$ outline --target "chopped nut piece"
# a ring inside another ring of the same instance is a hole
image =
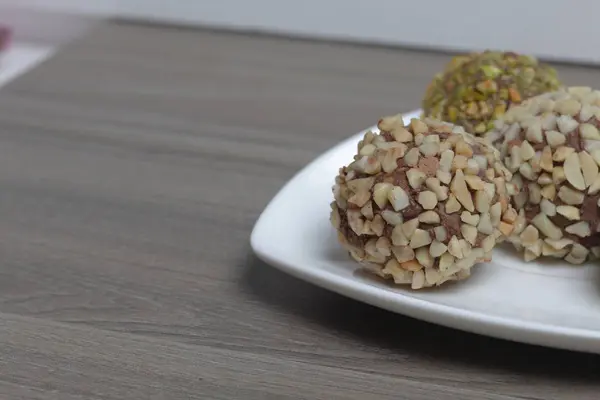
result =
[[[408,166],[413,167],[417,166],[419,159],[419,157],[420,153],[418,148],[412,148],[406,153],[404,157],[404,161]]]
[[[432,177],[426,178],[425,184],[428,189],[435,193],[438,201],[445,201],[448,197],[448,187],[442,186],[438,178]]]
[[[370,220],[374,218],[372,202],[368,201],[361,209],[361,212],[363,216]]]
[[[566,142],[566,138],[565,135],[559,132],[552,130],[550,130],[545,132],[547,142],[552,148],[556,148],[562,145]]]
[[[531,181],[536,180],[537,177],[535,172],[533,170],[531,164],[527,163],[522,163],[519,168],[519,172],[522,176]]]
[[[435,239],[438,241],[443,242],[445,242],[447,239],[447,231],[445,227],[443,226],[438,226],[434,228]]]
[[[448,270],[454,263],[454,258],[450,253],[446,252],[440,257],[438,269],[442,272],[444,272]]]
[[[413,259],[414,259],[415,255],[414,250],[409,246],[403,245],[405,246],[395,246],[391,249],[394,256],[399,263],[401,263],[409,261]]]
[[[363,156],[369,156],[373,154],[377,149],[377,148],[375,145],[371,144],[366,144],[360,149],[359,154]]]
[[[549,186],[544,186],[541,191],[541,194],[544,199],[553,200],[555,199],[556,195],[556,187],[553,185],[547,185]]]
[[[468,211],[473,212],[475,208],[472,197],[467,187],[462,170],[457,170],[451,184],[450,189],[452,193],[456,196],[456,198]]]
[[[467,211],[463,211],[461,214],[461,220],[466,223],[475,226],[478,224],[480,216],[477,214],[472,214]]]
[[[371,223],[371,229],[377,236],[381,236],[382,235],[385,228],[385,223],[381,215],[375,215],[372,220]],[[369,232],[364,232],[365,234],[369,234]]]
[[[418,197],[418,201],[425,210],[431,210],[435,208],[438,202],[437,197],[434,192],[430,191],[423,191],[419,193]]]
[[[440,217],[438,213],[434,211],[425,211],[418,216],[419,222],[427,224],[435,224],[440,223]]]
[[[490,235],[483,239],[481,243],[483,251],[486,253],[492,251],[492,250],[496,243],[496,239],[495,239],[494,235]]]
[[[425,279],[428,285],[439,285],[439,283],[442,278],[442,276],[438,270],[434,268],[429,267],[424,270],[425,272]]]
[[[465,142],[464,140],[459,140],[456,144],[455,148],[456,154],[461,155],[467,158],[469,158],[473,156],[473,151],[470,145]]]
[[[451,173],[445,171],[439,170],[436,172],[436,176],[440,181],[441,182],[447,185],[450,184],[452,177]]]
[[[402,188],[398,186],[394,186],[388,194],[388,199],[395,211],[400,211],[407,207],[410,203],[410,201],[407,194]]]
[[[528,141],[523,141],[520,148],[520,154],[521,158],[523,161],[527,161],[534,157],[535,155],[535,151]]]
[[[463,258],[462,248],[461,247],[459,241],[456,236],[452,236],[448,244],[448,252],[453,256],[459,259]]]
[[[412,168],[406,172],[406,174],[408,181],[409,185],[414,189],[419,189],[423,183],[424,183],[426,178],[426,174],[419,170],[415,168]]]
[[[591,230],[588,222],[584,221],[581,221],[566,227],[565,230],[567,232],[576,235],[580,237],[586,237],[591,235]]]
[[[549,146],[545,146],[542,152],[540,160],[540,166],[542,170],[549,172],[551,172],[553,168],[552,152],[550,147]]]
[[[581,166],[579,156],[575,153],[571,153],[565,160],[563,167],[566,178],[568,182],[576,188],[580,190],[585,190],[586,187],[584,178],[581,170]]]
[[[492,183],[484,183],[484,187],[483,189],[484,191],[487,195],[489,199],[493,199],[496,193],[496,185]]]
[[[374,230],[372,228],[372,221],[369,221],[367,220],[363,222],[363,228],[359,235],[371,235],[375,234]]]
[[[413,275],[413,280],[411,284],[411,288],[414,289],[419,289],[424,287],[425,283],[425,276],[423,270],[418,270],[420,271],[416,271]]]
[[[475,161],[478,165],[480,170],[483,170],[487,169],[488,165],[488,161],[486,157],[482,155],[477,155],[473,156],[473,161]]]
[[[582,204],[584,200],[584,194],[571,188],[567,186],[562,186],[558,193],[558,197],[564,202],[569,205],[575,205]]]
[[[381,153],[380,154],[384,156],[381,160],[381,166],[384,172],[389,173],[393,172],[397,167],[397,162],[398,158],[402,157],[403,153],[403,149],[399,148],[393,148],[389,150]]]
[[[472,175],[465,175],[465,180],[468,186],[473,190],[483,190],[484,188],[484,183],[482,179],[478,176]]]
[[[499,230],[505,237],[509,237],[512,233],[514,230],[514,225],[511,224],[503,221],[501,221],[499,225]]]
[[[585,122],[591,119],[594,114],[593,111],[592,107],[588,104],[582,104],[582,107],[579,116],[580,121]]]
[[[564,172],[563,167],[558,167],[558,166],[553,169],[552,173],[553,177],[553,181],[555,185],[559,185],[566,180],[566,177]]]
[[[555,204],[548,200],[548,199],[544,198],[540,203],[540,210],[546,215],[550,217],[551,217],[555,216],[557,212],[557,208]]]
[[[464,172],[469,175],[476,175],[479,173],[480,169],[479,164],[473,159],[468,159],[467,163],[467,167],[465,168]]]
[[[548,174],[546,173],[542,173],[538,178],[537,183],[541,185],[548,185],[553,183],[552,177]]]
[[[525,229],[521,234],[520,237],[522,245],[526,247],[532,246],[536,243],[539,238],[539,231],[532,225],[528,225]]]
[[[368,192],[358,192],[350,197],[347,202],[354,204],[359,207],[361,207],[365,205],[370,199],[370,193]]]
[[[509,223],[514,223],[517,219],[517,212],[513,208],[509,208],[503,215],[501,220]]]
[[[415,256],[417,260],[422,266],[426,268],[430,268],[434,266],[434,259],[429,252],[429,249],[426,247],[421,247],[415,251]]]
[[[416,229],[414,233],[411,238],[410,243],[409,245],[414,249],[425,246],[431,243],[432,239],[430,235],[427,231],[420,229]]]
[[[460,170],[467,168],[467,159],[465,156],[457,154],[456,156],[455,154],[452,164],[452,169],[453,171]]]
[[[460,239],[459,242],[459,244],[461,248],[463,254],[463,258],[465,258],[470,257],[472,249],[472,247],[470,243],[465,239]]]
[[[452,165],[454,156],[454,152],[451,150],[446,150],[441,153],[440,160],[440,170],[446,172],[450,172],[451,170]]]
[[[591,155],[585,151],[579,152],[579,159],[582,172],[584,179],[586,189],[595,181],[599,174],[598,166],[595,162]]]
[[[556,207],[556,212],[561,215],[562,215],[568,219],[577,221],[580,220],[580,216],[579,209],[573,206],[563,205]]]
[[[526,133],[525,137],[529,142],[536,143],[542,143],[543,141],[542,126],[541,122],[537,121],[536,121],[528,127]]]
[[[382,117],[378,122],[377,127],[382,131],[390,132],[393,129],[398,126],[403,126],[403,123],[402,116],[397,114],[397,115]],[[371,135],[371,141],[373,138],[372,133]]]
[[[488,235],[490,235],[494,233],[494,227],[492,224],[490,214],[486,212],[485,212],[480,215],[480,220],[478,225],[477,226],[477,230],[482,233]]]
[[[536,228],[546,236],[551,239],[555,239],[557,240],[562,237],[562,233],[560,229],[555,225],[552,222],[545,214],[541,213],[535,216],[531,221]]]
[[[597,128],[593,125],[585,123],[579,126],[579,131],[582,138],[587,139],[596,140],[600,140],[600,133]]]
[[[553,161],[560,162],[564,162],[568,156],[574,153],[575,153],[575,149],[571,147],[563,146],[559,146],[555,151],[553,155]],[[550,172],[553,170],[549,171]]]
[[[490,199],[485,191],[481,190],[482,191],[477,191],[475,194],[475,207],[477,211],[481,213],[485,213],[489,211],[491,199]]]
[[[420,153],[424,155],[425,156],[431,156],[435,155],[439,153],[440,147],[439,143],[424,143],[419,146]]]
[[[478,234],[477,228],[471,225],[466,224],[462,224],[461,227],[461,232],[463,236],[470,244],[474,245],[477,238],[477,234]]]
[[[384,237],[380,237],[377,241],[376,244],[376,248],[379,254],[380,254],[387,257],[391,255],[391,244],[388,238]]]
[[[447,250],[447,246],[441,242],[436,240],[431,243],[431,244],[429,248],[430,255],[435,258],[439,257],[444,254]]]
[[[381,213],[381,217],[389,224],[395,226],[403,223],[403,219],[402,214],[389,210],[382,210]]]
[[[392,135],[395,141],[402,143],[408,142],[412,141],[413,137],[413,136],[408,130],[403,127],[395,127],[391,132]]]
[[[448,199],[445,205],[445,211],[447,214],[451,214],[456,212],[460,210],[461,209],[461,205],[453,194],[450,194]]]
[[[585,259],[588,255],[589,254],[589,250],[580,244],[579,243],[575,243],[572,247],[571,249],[571,253],[570,254],[577,258],[581,258]]]
[[[489,211],[490,213],[490,218],[491,222],[494,227],[497,227],[500,222],[502,215],[502,206],[500,202],[497,202],[491,206]]]
[[[582,105],[576,99],[566,98],[568,99],[558,100],[556,103],[554,108],[559,114],[563,114],[572,117],[579,113]]]
[[[557,125],[561,133],[565,134],[565,135],[578,128],[579,123],[571,117],[567,115],[562,115],[557,118]]]
[[[410,124],[411,127],[415,135],[416,134],[422,134],[428,132],[429,129],[426,123],[416,118],[412,118]]]
[[[366,177],[368,178],[355,179],[347,181],[347,185],[350,190],[355,193],[360,192],[367,192],[372,188],[375,181],[376,180],[372,177]]]
[[[409,240],[405,234],[402,225],[396,225],[393,229],[391,235],[392,244],[395,246],[405,246],[409,244]]]
[[[414,272],[420,271],[423,267],[416,259],[415,259],[400,263],[400,267],[403,269]]]
[[[382,209],[384,208],[388,201],[388,196],[390,192],[393,187],[393,185],[389,183],[376,183],[373,189],[373,199],[379,208]]]

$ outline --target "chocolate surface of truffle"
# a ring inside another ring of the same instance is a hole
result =
[[[509,240],[518,249],[523,251],[525,259],[529,261],[544,256],[563,258],[570,263],[579,264],[600,254],[600,211],[598,204],[600,197],[600,92],[587,87],[570,87],[535,97],[512,109],[502,118],[496,121],[495,128],[486,134],[486,139],[493,143],[500,151],[506,166],[513,174],[514,193],[512,203],[519,213],[515,230]]]
[[[512,177],[499,160],[499,152],[482,139],[465,133],[462,128],[430,119],[414,119],[405,127],[400,115],[381,119],[378,125],[380,133],[367,132],[359,143],[354,161],[340,169],[333,188],[334,200],[331,204],[331,221],[338,232],[338,238],[354,259],[371,271],[398,284],[410,284],[412,288],[418,289],[468,277],[472,266],[478,262],[490,260],[493,246],[511,232],[516,212],[509,212],[509,201],[505,182]]]
[[[440,74],[436,75],[428,87],[422,103],[423,115],[463,126],[467,132],[480,135],[493,127],[493,121],[502,115],[512,106],[528,98],[550,91],[559,90],[560,84],[555,69],[538,61],[533,57],[507,52],[487,51],[454,57]]]

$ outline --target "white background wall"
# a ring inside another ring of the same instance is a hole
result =
[[[600,0],[413,0],[165,0],[0,0],[0,4],[17,4],[22,7],[99,15],[114,15],[168,22],[216,26],[238,29],[248,29],[310,37],[335,38],[377,43],[422,46],[455,50],[507,49],[560,60],[592,62],[600,65]]]

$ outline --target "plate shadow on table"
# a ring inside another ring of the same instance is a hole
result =
[[[492,338],[448,328],[410,318],[369,305],[326,290],[286,274],[267,264],[250,252],[243,269],[241,284],[244,290],[269,307],[274,307],[329,330],[373,348],[374,352],[381,354],[381,350],[391,352],[405,356],[436,360],[436,363],[447,363],[449,367],[459,364],[484,370],[498,370],[533,377],[574,382],[597,382],[600,359],[599,355],[574,352],[518,343]]]

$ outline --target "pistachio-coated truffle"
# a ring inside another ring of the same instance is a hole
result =
[[[455,57],[448,63],[443,72],[437,74],[427,88],[422,104],[424,116],[435,118],[463,126],[467,132],[480,135],[492,128],[494,120],[500,117],[512,106],[520,103],[526,99],[547,92],[559,89],[561,85],[556,70],[533,57],[509,52],[484,51]]]

